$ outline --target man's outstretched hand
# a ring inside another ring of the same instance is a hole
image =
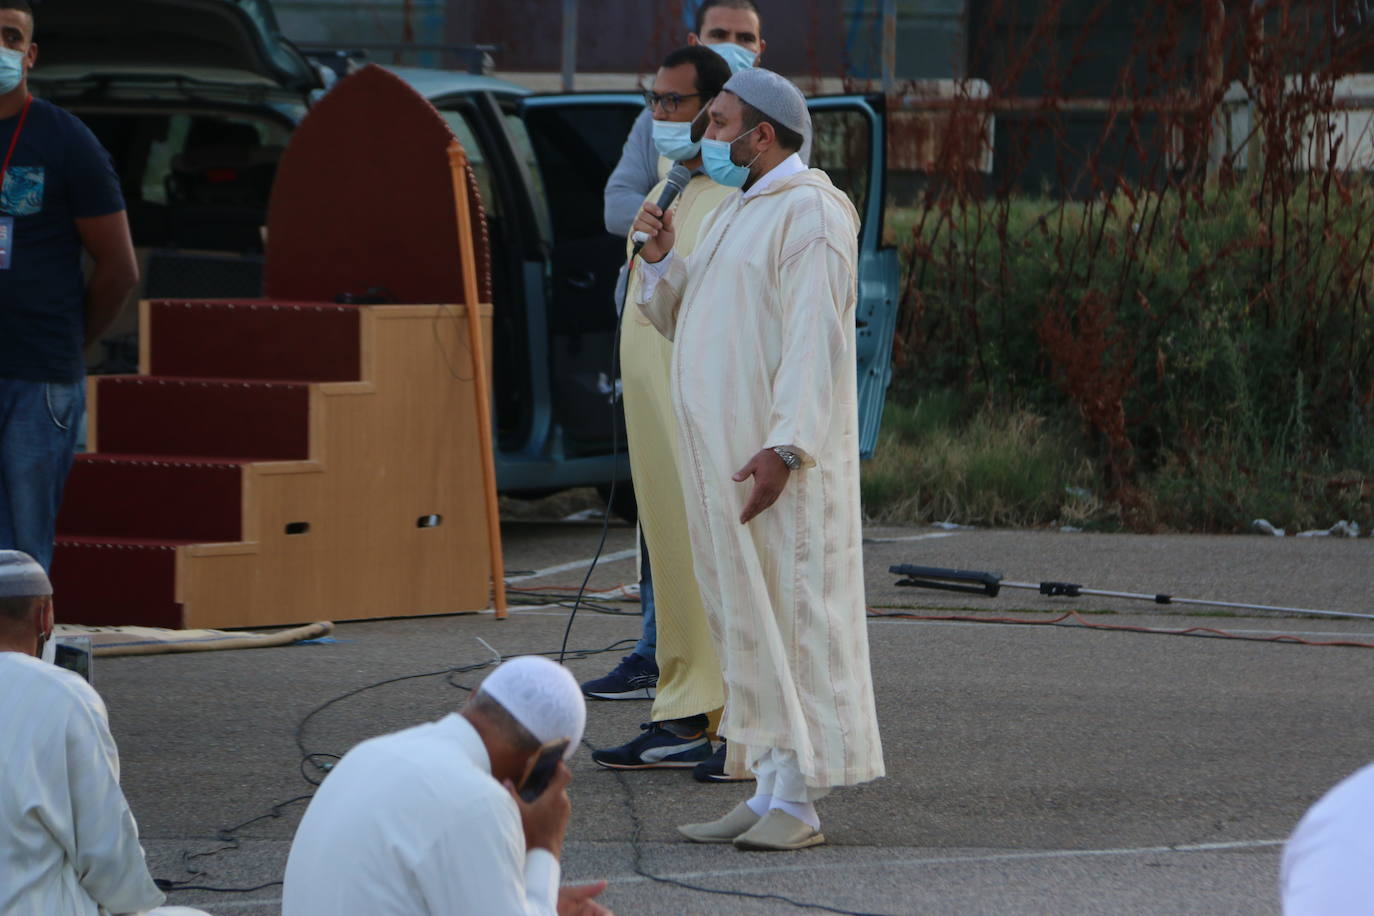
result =
[[[574,886],[565,886],[560,888],[557,905],[558,916],[613,916],[613,912],[592,899],[601,894],[608,886],[605,880],[590,884]]]
[[[774,504],[785,488],[790,472],[780,456],[771,449],[763,449],[754,455],[746,465],[732,477],[735,482],[740,483],[754,477],[753,489],[740,517],[741,524],[746,524]]]

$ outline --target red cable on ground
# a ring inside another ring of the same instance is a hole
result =
[[[869,607],[868,612],[870,617],[906,619],[921,621],[936,621],[1047,626],[1064,625],[1064,621],[1074,621],[1071,625],[1091,629],[1161,635],[1186,636],[1295,644],[1307,646],[1326,646],[1374,649],[1374,643],[1350,641],[1332,641],[1310,640],[1283,634],[1271,636],[1241,635],[1210,627],[1191,627],[1184,629],[1155,628],[1131,625],[1095,623],[1084,619],[1079,612],[1072,610],[1052,619],[1034,619],[1003,617],[979,617],[963,615],[922,615],[899,612],[881,612]]]

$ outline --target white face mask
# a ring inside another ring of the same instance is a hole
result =
[[[25,55],[21,52],[6,48],[0,48],[0,94],[6,94],[17,88],[24,78],[24,67]]]
[[[729,64],[732,74],[755,66],[758,55],[754,52],[731,42],[714,43],[705,45],[720,55]]]

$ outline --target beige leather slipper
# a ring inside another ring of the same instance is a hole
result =
[[[775,851],[788,851],[797,850],[825,843],[825,837],[820,831],[780,809],[772,809],[748,830],[734,838],[733,843],[738,848],[748,850]]]
[[[754,826],[762,819],[742,802],[723,817],[710,823],[684,825],[677,827],[678,831],[690,840],[700,843],[730,843]]]

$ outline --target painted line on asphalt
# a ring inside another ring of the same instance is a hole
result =
[[[1146,847],[1114,848],[1090,850],[1051,850],[1035,852],[900,859],[860,862],[853,861],[796,865],[766,866],[708,871],[655,873],[658,877],[682,880],[734,877],[802,872],[868,869],[891,867],[918,867],[953,864],[980,864],[984,863],[1146,855],[1217,852],[1282,847],[1287,840],[1256,840]],[[615,885],[642,882],[652,880],[634,874],[613,879]]]
[[[954,531],[935,532],[906,536],[877,538],[863,537],[863,544],[881,544],[896,543],[945,538],[956,536],[960,532]]]
[[[545,577],[572,570],[583,569],[592,564],[595,558],[587,558],[550,567],[521,575],[509,577],[505,580],[507,584]],[[596,561],[598,565],[615,562],[635,557],[638,552],[637,548],[627,549],[603,555]]]

